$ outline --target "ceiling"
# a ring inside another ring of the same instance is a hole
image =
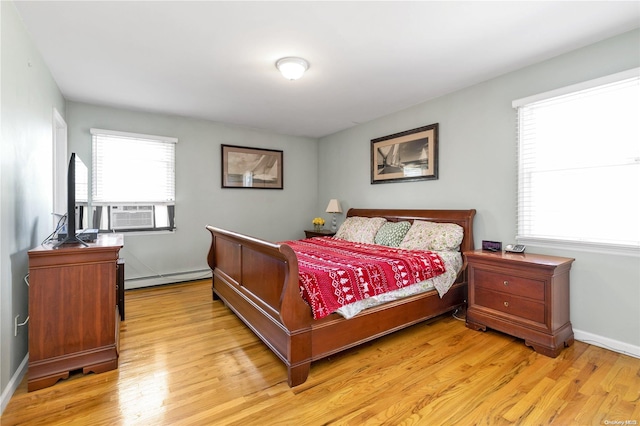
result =
[[[59,87],[68,100],[212,120],[298,136],[321,137],[388,114],[630,30],[640,26],[640,1],[483,2],[479,1],[417,2],[385,1],[328,2],[110,1],[15,1],[15,5]],[[310,68],[300,81],[288,81],[279,74],[274,63],[284,56],[299,56],[309,60]]]

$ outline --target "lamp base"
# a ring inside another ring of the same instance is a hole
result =
[[[336,232],[337,230],[337,225],[336,214],[333,214],[332,220],[332,224],[331,228],[333,232]]]

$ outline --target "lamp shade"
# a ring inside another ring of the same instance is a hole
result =
[[[280,58],[276,63],[276,66],[281,73],[286,78],[290,80],[296,80],[302,77],[305,71],[309,68],[309,64],[304,58],[291,57]]]
[[[326,212],[329,213],[342,213],[342,210],[339,201],[336,199],[331,199],[327,207]]]

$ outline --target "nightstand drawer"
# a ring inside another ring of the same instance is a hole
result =
[[[510,294],[488,290],[480,287],[475,287],[475,304],[522,318],[528,319],[535,322],[545,324],[545,307],[544,303],[538,302],[520,297],[514,296]]]
[[[507,293],[518,296],[522,296],[542,301],[545,301],[545,289],[544,282],[510,275],[492,272],[476,268],[474,271],[474,282],[475,286]]]

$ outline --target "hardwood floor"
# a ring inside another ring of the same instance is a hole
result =
[[[449,316],[415,326],[312,364],[309,380],[294,389],[287,387],[285,366],[220,302],[211,300],[210,281],[188,283],[126,292],[127,318],[121,328],[121,348],[119,369],[101,374],[75,374],[51,387],[27,394],[25,378],[0,419],[1,425],[214,425],[380,425],[472,425],[476,424],[571,425],[640,424],[640,360],[579,342],[552,359],[535,353],[521,341],[493,331],[483,333],[467,329],[463,323]]]

